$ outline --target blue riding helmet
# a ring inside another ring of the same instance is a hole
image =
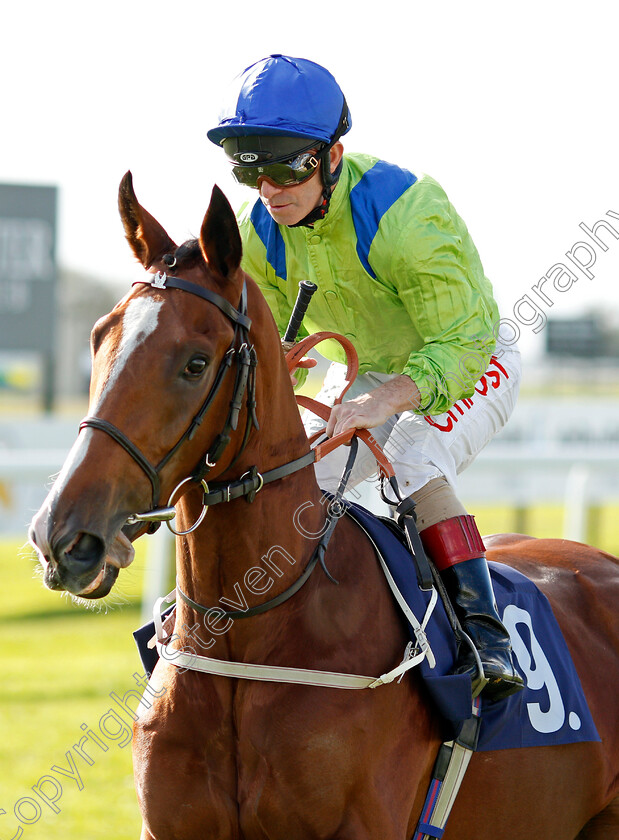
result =
[[[309,60],[274,54],[259,61],[244,70],[232,83],[231,98],[222,111],[218,125],[207,132],[208,139],[220,146],[225,139],[235,137],[278,135],[289,137],[312,138],[331,146],[350,129],[352,122],[344,95],[334,77],[323,67]]]

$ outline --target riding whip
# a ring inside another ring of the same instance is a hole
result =
[[[295,342],[300,327],[310,302],[312,296],[317,289],[317,285],[309,281],[304,280],[299,282],[299,290],[287,329],[282,340],[282,344],[285,352],[291,349]]]

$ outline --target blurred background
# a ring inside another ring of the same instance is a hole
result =
[[[509,426],[462,476],[461,496],[485,532],[512,531],[582,540],[619,555],[619,175],[616,140],[616,6],[611,2],[434,3],[409,0],[362,8],[346,0],[325,8],[279,2],[218,6],[190,0],[85,4],[25,0],[3,6],[0,69],[3,126],[0,135],[0,568],[4,584],[3,643],[4,690],[0,699],[0,837],[56,838],[134,838],[140,834],[128,750],[121,737],[79,765],[80,782],[51,768],[71,766],[66,752],[115,705],[110,696],[136,688],[132,674],[140,669],[130,634],[169,584],[170,544],[160,535],[138,545],[138,556],[107,605],[89,613],[41,587],[26,539],[28,522],[41,503],[86,414],[90,364],[88,340],[92,324],[123,295],[140,272],[126,244],[116,207],[118,183],[131,168],[138,197],[179,243],[198,233],[214,182],[222,187],[235,207],[250,196],[232,182],[222,153],[204,136],[216,122],[227,81],[255,60],[275,51],[306,57],[328,66],[345,92],[354,118],[345,149],[372,153],[438,180],[470,228],[501,307],[504,337],[518,339],[525,364],[520,402]],[[362,487],[364,503],[374,505],[374,487]]]

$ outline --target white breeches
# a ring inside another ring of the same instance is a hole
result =
[[[394,467],[401,495],[406,496],[414,494],[434,478],[445,477],[455,492],[457,475],[466,468],[506,423],[516,403],[521,375],[520,352],[514,347],[498,346],[485,373],[480,379],[471,398],[459,400],[444,414],[426,418],[409,410],[393,416],[384,425],[370,430]],[[315,466],[319,487],[334,492],[337,488],[349,451],[348,447],[340,447],[319,461]],[[331,406],[344,387],[346,366],[332,362],[316,400]],[[348,486],[353,487],[363,481],[372,479],[376,472],[376,463],[367,447],[360,441],[358,454]],[[358,376],[346,395],[345,400],[367,393],[394,376],[370,372]],[[303,421],[309,435],[324,427],[324,422],[306,410]]]

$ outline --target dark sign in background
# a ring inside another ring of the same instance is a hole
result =
[[[54,331],[56,311],[56,227],[57,187],[0,184],[0,351],[34,351],[40,354],[42,362],[44,406],[50,410],[53,399],[54,357]]]

